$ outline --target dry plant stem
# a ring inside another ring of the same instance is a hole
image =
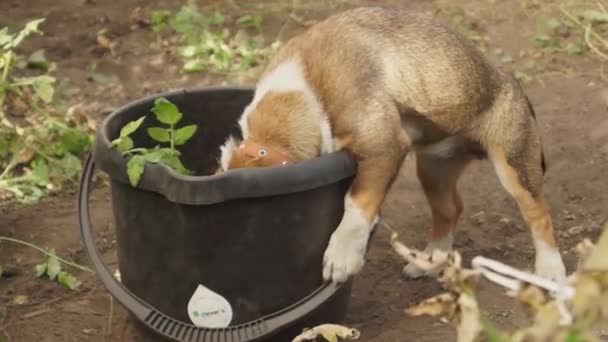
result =
[[[600,1],[596,1],[597,4],[601,11],[605,13],[607,12],[606,9]]]
[[[20,240],[2,236],[0,236],[0,241],[6,241],[15,243],[23,245],[34,249],[48,256],[52,256],[58,259],[60,262],[78,269],[92,273],[96,272],[84,266],[82,266],[66,260],[60,257],[55,254],[48,252],[41,248],[33,244]]]
[[[18,161],[16,157],[15,157],[11,159],[11,160],[4,170],[2,172],[0,175],[0,180],[4,179],[15,166],[17,165]]]
[[[292,0],[291,5],[291,11],[290,13],[285,19],[275,39],[275,42],[280,41],[286,28],[288,25],[288,23],[292,20],[291,16],[295,14],[298,0]]]
[[[2,82],[5,83],[6,82],[8,78],[8,74],[12,60],[12,52],[10,51],[8,51],[6,55],[5,65],[3,71],[2,78]]]
[[[561,7],[560,6],[560,11],[581,28],[586,30],[586,26],[579,20],[573,15]],[[608,47],[608,41],[607,41],[594,31],[592,30],[591,29],[589,35],[598,40],[607,47]]]
[[[114,310],[114,301],[112,296],[111,295],[109,296],[110,302],[109,300],[110,303],[108,319],[106,330],[106,339],[107,341],[111,341],[112,331],[112,326]]]
[[[604,60],[608,60],[608,55],[607,55],[602,52],[596,47],[595,47],[591,41],[590,36],[591,28],[591,24],[590,24],[585,28],[584,39],[589,48]]]

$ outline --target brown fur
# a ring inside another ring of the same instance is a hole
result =
[[[462,206],[456,187],[459,175],[470,160],[489,156],[507,189],[518,203],[534,238],[555,246],[551,221],[542,194],[544,159],[532,106],[520,87],[511,76],[497,69],[466,39],[434,19],[402,10],[375,8],[354,9],[331,17],[291,40],[274,56],[262,77],[266,76],[282,63],[294,58],[300,61],[306,80],[330,121],[332,132],[340,148],[347,150],[357,159],[359,167],[350,194],[370,223],[376,216],[388,190],[395,178],[408,151],[415,151],[418,156],[418,173],[433,213],[432,240],[440,239],[455,228]],[[295,92],[271,93],[262,99],[249,118],[249,130],[251,135],[269,144],[287,149],[298,160],[316,157],[320,152],[321,138],[318,121],[313,120],[305,101]],[[255,161],[247,160],[236,153],[231,164],[235,167],[255,166]]]

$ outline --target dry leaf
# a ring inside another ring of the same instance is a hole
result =
[[[311,329],[305,330],[304,332],[293,339],[292,342],[296,342],[311,341],[321,336],[326,340],[330,342],[338,342],[338,337],[343,339],[350,340],[357,340],[360,336],[360,332],[356,329],[334,324],[324,324],[318,326]]]
[[[428,315],[433,316],[437,316],[443,314],[447,314],[450,316],[452,315],[455,309],[456,305],[456,296],[451,293],[442,293],[442,294],[429,298],[418,304],[405,310],[406,314],[413,316]]]
[[[524,283],[521,290],[516,293],[515,295],[519,302],[525,306],[529,313],[534,313],[541,309],[542,306],[546,304],[548,297],[547,299],[546,292],[536,286]]]
[[[480,318],[479,308],[476,299],[471,295],[467,294],[463,294],[458,298],[459,318],[458,317],[459,323],[457,327],[457,342],[474,342],[482,329]]]
[[[395,252],[405,259],[407,261],[428,272],[436,274],[444,267],[449,258],[449,253],[436,250],[430,255],[426,253],[417,250],[411,249],[407,247],[397,240],[398,235],[394,230],[391,234],[390,243]]]
[[[585,261],[584,261],[582,269],[585,271],[602,272],[608,272],[608,224],[604,225],[604,230],[599,239],[596,245],[589,254]]]
[[[113,56],[115,50],[116,42],[114,42],[110,39],[103,33],[100,32],[97,36],[97,42],[99,46],[100,47],[109,51]]]

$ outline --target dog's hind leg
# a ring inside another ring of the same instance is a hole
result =
[[[431,209],[432,217],[432,224],[429,241],[424,251],[429,253],[436,249],[446,251],[451,250],[454,237],[454,231],[462,210],[462,201],[457,189],[457,182],[462,172],[471,159],[467,156],[441,157],[423,153],[417,153],[416,157],[417,165],[417,174]],[[402,269],[405,276],[412,279],[428,275],[425,271],[410,263]]]
[[[522,121],[517,125],[504,125],[503,133],[499,136],[492,136],[486,144],[485,143],[488,155],[503,186],[516,201],[523,217],[530,229],[535,249],[535,271],[538,275],[558,281],[564,280],[566,276],[565,268],[556,243],[552,221],[549,211],[542,192],[544,168],[545,168],[540,136],[534,119],[532,115],[530,106],[521,105],[516,107],[511,118],[517,118]]]

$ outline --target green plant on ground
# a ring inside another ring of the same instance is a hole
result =
[[[226,27],[228,23],[226,16],[218,12],[202,14],[194,1],[189,1],[175,14],[165,10],[155,10],[150,12],[150,20],[153,30],[158,32],[168,28],[179,36],[179,45],[176,52],[185,60],[181,71],[188,72],[199,72],[203,71],[225,73],[245,71],[263,63],[278,46],[278,41],[267,46],[261,33],[263,18],[260,14],[248,14],[235,19],[233,23],[238,29],[234,33]],[[252,35],[250,31],[256,34]]]
[[[10,33],[7,27],[0,29],[0,195],[0,205],[15,201],[23,203],[33,203],[49,192],[59,189],[66,182],[75,180],[81,168],[80,155],[89,150],[92,140],[92,135],[89,130],[69,123],[58,113],[55,104],[55,78],[48,74],[52,69],[51,64],[45,59],[43,51],[38,50],[26,59],[17,54],[16,48],[31,34],[43,34],[38,28],[45,19],[37,19],[27,23],[23,29],[17,33]],[[17,77],[17,73],[26,73],[30,76]],[[28,70],[19,70],[19,68],[29,68]]]
[[[143,173],[146,163],[159,164],[164,164],[180,174],[190,174],[191,172],[182,163],[180,159],[180,153],[175,147],[184,145],[197,132],[197,125],[193,124],[177,128],[175,127],[181,120],[183,115],[176,106],[165,98],[157,98],[151,111],[152,111],[159,122],[165,125],[165,127],[147,127],[147,134],[155,141],[159,144],[153,148],[134,147],[133,139],[129,136],[133,133],[140,127],[144,120],[145,116],[130,122],[123,126],[120,132],[119,137],[112,141],[111,146],[119,150],[123,155],[128,157],[127,168],[127,172],[130,184],[136,187]],[[169,145],[162,148],[160,144]]]
[[[74,263],[57,256],[53,250],[47,251],[40,247],[28,242],[4,236],[0,236],[0,241],[15,243],[24,246],[34,249],[43,254],[48,258],[45,261],[39,264],[34,267],[34,275],[40,278],[45,276],[49,279],[55,281],[64,286],[72,290],[76,290],[80,284],[77,278],[64,269],[63,265],[65,265],[85,271],[90,273],[94,273],[94,271],[86,267]],[[0,277],[2,277],[2,268],[0,264]]]
[[[548,18],[544,17],[539,18],[537,32],[531,37],[531,41],[545,53],[566,53],[570,55],[581,55],[590,51],[599,57],[604,60],[608,60],[608,38],[603,37],[606,33],[608,22],[608,12],[601,2],[597,2],[598,9],[576,7],[568,8],[560,7],[561,16],[557,18],[552,17]]]
[[[34,270],[36,277],[40,278],[45,276],[52,280],[56,280],[60,284],[74,291],[81,283],[72,275],[66,271],[62,269],[61,263],[56,256],[53,251],[51,251],[52,255],[48,256],[47,260],[35,266]]]

